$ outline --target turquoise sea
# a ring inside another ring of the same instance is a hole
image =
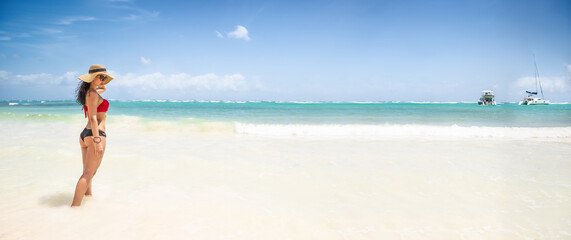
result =
[[[133,116],[148,120],[204,122],[237,122],[247,124],[291,124],[314,125],[345,125],[349,124],[368,125],[417,125],[440,126],[481,127],[566,127],[571,126],[571,104],[554,104],[546,106],[520,106],[515,103],[503,103],[496,106],[479,106],[475,103],[426,103],[404,102],[253,102],[195,101],[177,101],[159,100],[137,101],[124,101],[110,100],[109,116]],[[83,115],[80,105],[73,101],[1,101],[0,106],[1,119],[39,120],[40,119],[49,120],[64,119]]]

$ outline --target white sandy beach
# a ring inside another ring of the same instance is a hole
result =
[[[479,137],[463,138],[453,137],[425,138],[418,136],[381,138],[349,136],[280,136],[192,132],[176,128],[144,125],[140,123],[120,124],[111,120],[108,126],[108,145],[103,162],[93,182],[94,197],[85,199],[80,209],[69,208],[76,182],[81,173],[80,149],[77,140],[84,122],[78,118],[72,125],[54,121],[12,123],[0,129],[0,239],[370,239],[571,239],[571,141],[567,138],[543,139],[512,139]]]

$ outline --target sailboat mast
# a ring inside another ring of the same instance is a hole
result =
[[[538,86],[539,84],[539,88],[541,93],[541,98],[544,99],[543,92],[541,85],[539,73],[538,68],[536,63],[535,54],[534,55],[534,60],[535,72],[536,88],[536,93],[537,91]]]

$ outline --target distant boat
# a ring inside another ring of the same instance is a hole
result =
[[[527,91],[525,92],[529,95],[523,99],[523,100],[519,102],[519,105],[549,105],[551,101],[543,99],[544,98],[543,91],[541,85],[539,74],[535,58],[535,54],[534,56],[535,76],[536,87],[535,91]],[[538,93],[538,86],[541,93],[541,98],[537,97]]]
[[[478,104],[478,105],[482,105],[486,106],[491,105],[496,105],[496,101],[494,99],[495,95],[494,95],[493,91],[489,90],[486,90],[482,91],[482,97],[479,99]]]

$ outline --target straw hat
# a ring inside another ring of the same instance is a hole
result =
[[[88,73],[83,75],[77,78],[83,81],[88,83],[92,82],[95,77],[102,74],[106,76],[108,76],[107,77],[106,81],[102,84],[104,85],[108,83],[115,78],[111,76],[106,72],[106,68],[104,65],[98,64],[93,64],[95,65],[91,65]]]

